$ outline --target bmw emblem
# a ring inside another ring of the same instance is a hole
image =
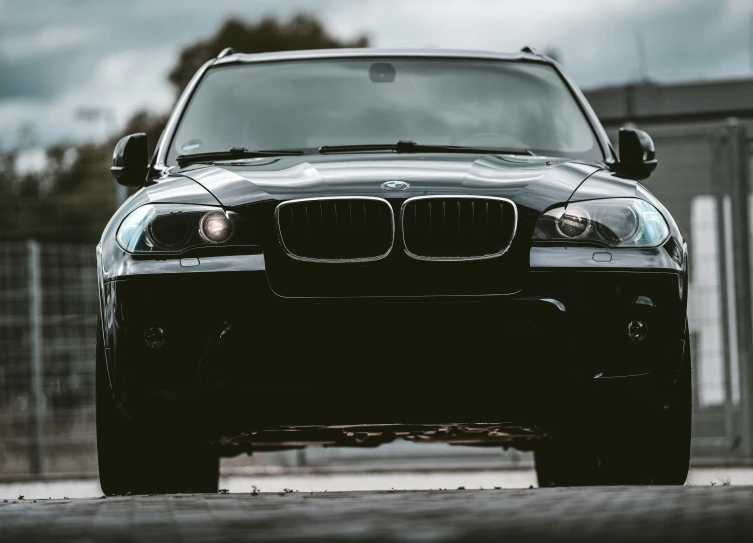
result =
[[[410,185],[408,183],[400,181],[387,181],[381,185],[381,188],[386,191],[403,191],[409,188]]]

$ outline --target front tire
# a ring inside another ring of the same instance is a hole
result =
[[[601,460],[600,470],[604,484],[684,485],[689,471],[692,425],[692,374],[689,338],[686,326],[685,344],[681,369],[675,387],[675,394],[668,408],[654,420],[646,420],[639,426],[634,423],[628,425],[634,432],[643,434],[643,438],[633,439],[618,436],[612,441],[610,449],[614,454],[606,454]]]
[[[689,336],[686,324],[685,340],[680,373],[675,384],[675,395],[669,407],[657,416],[647,420],[620,422],[610,429],[610,436],[600,435],[591,443],[582,442],[555,441],[544,443],[535,451],[535,461],[539,487],[556,486],[580,486],[596,484],[617,485],[643,484],[648,485],[683,485],[686,481],[689,468],[692,413],[692,386]]]
[[[598,465],[598,459],[594,448],[581,442],[565,440],[558,440],[543,443],[535,450],[534,455],[538,484],[539,488],[559,486],[588,486],[598,484],[599,480]]]
[[[96,370],[96,419],[98,460],[101,487],[105,495],[153,494],[189,492],[217,493],[219,481],[219,455],[206,441],[174,434],[170,430],[138,423],[123,416],[116,407],[109,384],[101,326],[98,322],[97,329]]]

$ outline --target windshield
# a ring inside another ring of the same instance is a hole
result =
[[[569,157],[590,160],[604,160],[593,132],[578,104],[558,73],[548,65],[530,62],[413,58],[360,58],[293,61],[237,65],[210,69],[198,86],[184,113],[169,150],[168,164],[174,164],[178,155],[227,151],[234,147],[252,150],[277,149],[303,149],[312,152],[323,146],[393,143],[403,140],[429,145],[448,145],[529,150],[537,154]]]

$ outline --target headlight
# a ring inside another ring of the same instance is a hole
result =
[[[204,215],[201,219],[199,226],[199,233],[204,240],[210,243],[223,243],[229,240],[233,233],[233,223],[227,215],[222,211],[215,211]]]
[[[217,207],[190,205],[160,204],[149,204],[138,208],[129,214],[122,222],[117,234],[117,241],[122,248],[130,253],[143,254],[180,253],[191,248],[226,245],[258,245],[258,240],[254,233],[252,225],[244,216]]]
[[[558,233],[567,238],[572,239],[577,239],[582,237],[589,231],[590,225],[590,216],[585,209],[577,205],[573,205],[564,210],[555,223],[556,228]]]
[[[659,245],[667,239],[669,230],[665,219],[653,206],[644,200],[633,198],[610,199],[576,202],[550,210],[541,216],[536,225],[533,236],[533,241],[592,242],[613,247],[650,247]]]

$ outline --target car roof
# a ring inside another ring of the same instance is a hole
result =
[[[341,48],[337,49],[329,49],[290,51],[250,54],[230,52],[220,57],[212,64],[217,65],[233,63],[245,63],[264,62],[282,60],[294,60],[340,58],[391,57],[454,58],[515,61],[520,60],[546,62],[551,62],[547,57],[537,54],[524,51],[512,53],[505,53],[485,51],[435,49],[390,49],[368,48]]]

